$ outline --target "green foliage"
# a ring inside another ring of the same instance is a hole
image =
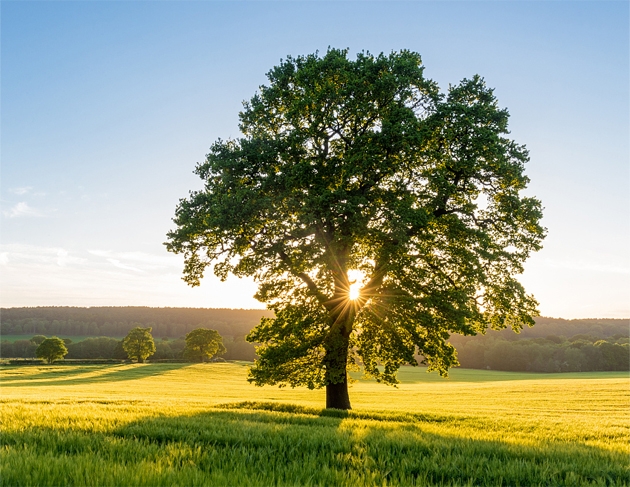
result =
[[[68,352],[68,351],[62,339],[56,337],[46,338],[42,341],[40,343],[36,350],[36,356],[45,360],[51,365],[56,360],[62,359]]]
[[[122,341],[113,338],[105,337],[92,337],[68,345],[69,354],[67,358],[74,359],[124,359],[128,356],[122,347]]]
[[[70,345],[66,344],[68,351],[68,359],[124,359],[129,356],[122,347],[122,340],[106,337],[77,337]],[[31,341],[18,339],[13,342],[11,336],[7,337],[3,336],[0,342],[0,358],[33,358],[37,347]],[[245,341],[243,336],[238,337],[224,337],[224,345],[227,350],[223,358],[230,360],[239,360],[254,361],[256,357],[254,345]],[[161,340],[156,343],[156,351],[151,359],[182,359],[186,341],[182,338],[178,339]]]
[[[134,327],[124,339],[122,343],[122,347],[130,359],[134,359],[141,363],[156,351],[155,343],[151,334],[152,328],[150,327],[144,328]]]
[[[31,307],[27,308],[0,308],[2,316],[0,323],[0,335],[4,336],[25,334],[29,337],[34,334],[42,334],[78,337],[95,336],[124,337],[134,326],[151,326],[156,336],[167,336],[171,338],[179,338],[195,328],[202,327],[216,329],[223,336],[245,336],[260,320],[262,316],[270,317],[274,314],[266,310],[249,310],[194,308],[111,307],[92,307],[88,308],[72,307]]]
[[[34,358],[37,347],[34,343],[29,340],[19,339],[14,341],[6,340],[4,336],[0,342],[0,357],[5,358]]]
[[[250,379],[257,384],[324,385],[340,397],[335,407],[347,408],[346,368],[360,360],[369,374],[381,382],[396,383],[396,370],[405,363],[415,364],[414,354],[419,351],[428,367],[444,375],[457,362],[454,348],[446,341],[451,333],[474,334],[488,329],[532,325],[537,303],[515,279],[528,255],[540,248],[545,231],[538,223],[542,215],[540,201],[521,195],[528,182],[523,169],[529,157],[526,149],[508,138],[508,111],[499,108],[492,91],[479,76],[464,80],[441,95],[436,84],[424,77],[419,54],[406,51],[378,56],[362,53],[350,61],[346,51],[331,49],[321,58],[317,54],[287,59],[268,73],[269,84],[251,99],[240,114],[241,139],[216,142],[196,171],[206,186],[179,204],[166,248],[185,255],[184,281],[196,286],[209,265],[217,276],[253,276],[260,286],[256,298],[266,303],[276,317],[264,318],[248,339],[261,344]],[[352,272],[357,270],[362,287],[358,300],[349,300]]]
[[[35,335],[29,340],[36,345],[40,345],[47,337],[43,335]]]
[[[210,359],[216,355],[225,353],[226,350],[223,344],[222,338],[216,330],[207,329],[203,328],[199,328],[188,333],[185,338],[186,344],[184,351],[184,357],[193,361],[199,361],[203,362],[207,359]]]
[[[508,341],[499,336],[466,337],[453,340],[458,351],[458,359],[462,367],[509,371],[550,372],[626,371],[630,371],[630,352],[625,336],[610,341],[600,340],[592,336],[579,334],[568,340],[553,335],[543,338],[512,340]]]
[[[257,357],[255,349],[255,345],[245,340],[245,337],[236,337],[234,338],[228,337],[224,339],[224,344],[226,348],[226,353],[222,356],[226,360],[241,360],[253,362],[255,361]]]

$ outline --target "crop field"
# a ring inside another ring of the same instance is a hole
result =
[[[29,340],[34,337],[33,332],[29,334],[17,335],[2,335],[2,340],[7,341],[12,343],[21,340]],[[90,338],[95,338],[91,335],[76,335],[58,334],[54,335],[62,339],[69,338],[74,342],[78,342]],[[125,337],[123,335],[119,337],[110,337],[112,338],[121,339]]]
[[[630,485],[630,380],[627,373],[527,374],[457,369],[446,381],[420,368],[403,367],[398,389],[363,380],[352,383],[350,392],[354,410],[347,412],[324,410],[324,391],[253,386],[246,382],[247,363],[215,363],[211,364],[137,364],[81,366],[4,366],[0,368],[2,437],[0,442],[1,484],[7,486],[172,486],[413,485],[570,485]]]

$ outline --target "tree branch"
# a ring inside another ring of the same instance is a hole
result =
[[[290,258],[283,250],[279,250],[278,254],[281,259],[287,266],[292,274],[297,277],[301,279],[307,286],[312,295],[318,299],[318,302],[327,308],[326,304],[329,300],[327,296],[320,291],[314,281],[310,277],[309,275],[303,272],[296,272],[293,267],[293,264]]]

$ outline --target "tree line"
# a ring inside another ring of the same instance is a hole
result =
[[[273,317],[273,312],[266,310],[222,309],[202,308],[103,307],[83,308],[79,307],[28,307],[24,308],[0,308],[0,335],[55,335],[64,336],[123,337],[135,326],[152,327],[154,337],[179,338],[196,328],[203,327],[217,330],[224,338],[229,337],[236,339],[247,336],[254,327],[259,324],[262,317]],[[603,339],[618,334],[628,335],[630,323],[628,319],[581,319],[567,320],[558,318],[536,317],[534,327],[525,327],[516,338],[533,338],[554,335],[569,337],[578,334],[589,334]],[[506,329],[496,333],[508,339],[515,338],[512,330]]]
[[[204,327],[217,330],[222,336],[245,337],[251,329],[259,323],[262,317],[270,317],[274,314],[267,310],[188,308],[115,307],[30,307],[26,308],[0,308],[0,335],[24,335],[33,334],[69,336],[85,336],[124,337],[139,323],[143,326],[151,326],[155,337],[179,338],[196,328]]]
[[[184,337],[173,340],[164,337],[157,340],[153,339],[150,327],[146,328],[136,327],[122,340],[109,337],[92,337],[75,342],[68,338],[62,339],[40,335],[34,336],[30,339],[17,340],[13,342],[6,340],[0,341],[0,357],[5,358],[24,358],[31,359],[36,357],[46,359],[51,356],[55,356],[55,360],[62,358],[71,359],[123,359],[132,358],[141,361],[149,357],[153,360],[166,360],[171,359],[193,361],[203,361],[204,352],[203,347],[204,340],[215,342],[217,346],[206,351],[212,356],[219,353],[225,360],[242,360],[253,361],[255,357],[254,346],[241,339],[235,340],[231,338],[225,340],[214,330],[208,330],[201,328],[193,330]],[[138,334],[137,330],[145,330],[141,335],[139,342],[142,349],[146,343],[152,344],[147,349],[150,353],[140,356],[135,351],[130,356],[130,351],[126,349],[125,341],[130,342],[133,337]],[[43,344],[47,351],[54,341],[56,343],[49,355],[40,355],[37,350],[44,354]],[[206,336],[198,336],[208,334],[210,331],[211,339]]]
[[[67,359],[126,359],[127,355],[122,348],[122,337],[135,327],[151,327],[156,349],[150,360],[185,360],[186,334],[197,328],[215,328],[222,337],[226,351],[221,357],[227,360],[255,361],[255,345],[244,339],[251,329],[258,324],[260,317],[269,315],[269,311],[257,310],[121,307],[93,308],[49,307],[45,308],[11,308],[2,310],[0,329],[2,335],[11,335],[26,329],[34,335],[70,337],[85,335],[84,328],[96,330],[94,336],[80,340],[66,338]],[[552,372],[614,370],[629,370],[630,355],[628,351],[629,319],[589,319],[571,320],[543,317],[536,317],[536,326],[524,328],[518,336],[510,330],[490,331],[485,335],[469,336],[451,335],[449,342],[455,346],[461,367],[513,371]],[[0,343],[0,358],[34,358],[37,344],[28,339],[10,341],[3,339]],[[113,328],[117,332],[110,336],[100,333]],[[145,321],[133,321],[132,317],[142,317]],[[98,321],[79,321],[75,318],[93,319]],[[186,317],[200,322],[185,322]],[[219,326],[208,326],[216,322]],[[232,332],[224,334],[221,330]]]
[[[450,338],[458,352],[458,359],[462,367],[467,368],[526,372],[576,372],[630,370],[630,355],[627,335],[615,335],[605,340],[592,335],[578,334],[568,339],[562,336],[552,335],[542,338],[506,340],[497,333],[483,336]],[[76,342],[69,339],[63,340],[68,352],[65,359],[125,359],[129,357],[123,346],[123,341],[109,337],[93,337]],[[35,358],[38,345],[44,337],[40,335],[28,340],[18,340],[12,343],[4,339],[0,344],[0,355],[5,358]],[[155,352],[150,356],[151,360],[186,359],[191,358],[186,353],[186,340],[182,338],[174,339],[163,338],[155,341]],[[232,338],[223,341],[226,351],[221,357],[227,360],[242,360],[253,361],[255,357],[254,346],[241,338],[235,342]]]
[[[528,372],[580,372],[603,371],[630,371],[630,351],[627,333],[614,335],[605,340],[593,335],[577,334],[568,339],[563,336],[552,335],[536,338],[507,340],[499,334],[473,337],[458,337],[452,341],[457,349],[460,365],[465,368]]]

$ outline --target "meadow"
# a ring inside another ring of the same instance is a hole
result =
[[[0,368],[2,433],[0,446],[1,484],[8,486],[108,486],[209,485],[250,486],[339,485],[343,486],[384,485],[630,485],[630,380],[625,372],[541,374],[455,369],[447,381],[412,366],[401,369],[398,389],[359,379],[351,385],[352,412],[323,410],[324,392],[298,388],[255,387],[246,382],[247,362],[201,364],[131,364],[83,366],[4,366]]]

